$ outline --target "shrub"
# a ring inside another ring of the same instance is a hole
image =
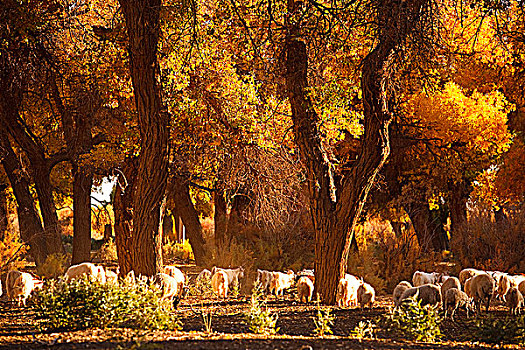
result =
[[[523,315],[516,317],[507,316],[504,318],[497,318],[491,315],[486,318],[478,318],[475,322],[475,328],[473,331],[474,340],[492,344],[508,344],[510,343],[525,344],[525,316]]]
[[[68,255],[62,254],[51,254],[46,258],[45,262],[36,268],[36,274],[44,278],[55,278],[64,275],[69,259]]]
[[[85,278],[81,278],[68,282],[53,280],[47,281],[43,288],[35,293],[34,300],[34,308],[38,318],[42,319],[43,327],[50,329],[77,329],[92,328],[121,327],[155,329],[180,329],[180,322],[167,301],[161,299],[161,293],[157,288],[149,286],[147,281],[128,282],[123,280],[120,284],[101,284],[89,281]]]
[[[279,316],[277,313],[272,314],[266,307],[266,301],[259,300],[264,296],[262,290],[259,286],[259,284],[255,284],[252,293],[250,301],[250,309],[245,315],[245,320],[251,331],[258,334],[263,334],[267,335],[274,334],[280,329],[275,327]]]
[[[25,266],[27,263],[22,256],[26,253],[28,246],[21,241],[18,234],[13,230],[7,230],[4,237],[3,241],[0,241],[0,261],[4,264],[0,266],[1,269],[6,271],[10,269],[18,269]]]
[[[316,300],[317,312],[316,317],[313,317],[314,325],[315,325],[314,334],[318,336],[322,337],[327,334],[333,334],[331,327],[334,323],[335,318],[330,312],[330,307],[320,307],[320,299],[318,294],[317,296],[317,302]]]
[[[441,332],[439,326],[442,319],[439,315],[438,307],[429,305],[421,306],[421,301],[417,301],[413,298],[409,298],[402,302],[398,308],[392,310],[387,314],[382,317],[383,327],[390,331],[412,340],[432,342],[441,337]]]
[[[163,259],[171,263],[177,260],[194,260],[194,257],[191,245],[190,246],[189,240],[185,240],[181,243],[176,242],[168,239],[166,243],[162,246],[163,255]]]
[[[358,324],[350,333],[353,338],[360,339],[371,338],[375,338],[375,332],[376,326],[372,321],[368,320],[366,322],[361,320]]]
[[[189,286],[188,293],[188,295],[193,296],[199,296],[203,298],[210,298],[214,295],[211,283],[211,279],[207,278],[202,278],[198,280],[193,284],[185,284]]]

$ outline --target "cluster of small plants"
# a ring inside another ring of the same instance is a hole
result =
[[[314,324],[315,326],[314,331],[314,335],[322,337],[328,334],[333,334],[331,327],[333,326],[335,318],[330,312],[330,308],[326,307],[320,307],[320,299],[318,294],[317,296],[316,304],[317,310],[316,317],[313,317]]]
[[[190,296],[199,296],[205,298],[210,298],[214,295],[211,283],[211,279],[209,278],[202,278],[197,280],[196,279],[195,283],[187,283],[188,287],[189,285],[188,294]]]
[[[439,308],[436,306],[428,305],[422,306],[420,301],[418,301],[413,298],[410,298],[403,301],[399,307],[392,310],[387,314],[383,315],[381,321],[382,327],[389,331],[412,340],[430,342],[434,342],[442,336],[441,331],[439,326],[441,322],[442,318],[439,313]]]
[[[499,318],[489,315],[488,317],[482,318],[477,318],[475,321],[475,327],[472,334],[475,340],[491,344],[525,344],[525,315],[514,317],[507,316],[504,318]]]
[[[265,300],[261,300],[263,297],[262,289],[259,283],[255,283],[252,292],[249,306],[250,306],[249,310],[245,315],[245,320],[250,330],[255,333],[268,335],[275,334],[280,329],[276,327],[278,316],[278,313],[272,313],[267,309]]]
[[[375,331],[377,327],[371,320],[366,320],[368,321],[360,321],[358,324],[350,333],[353,338],[360,339],[371,339],[375,338]]]
[[[157,288],[150,286],[148,281],[122,281],[118,284],[101,284],[83,277],[66,283],[60,280],[50,280],[34,296],[33,304],[37,316],[41,321],[42,327],[46,329],[74,329],[120,327],[148,329],[173,330],[181,328],[181,323],[169,303],[161,298],[161,293]]]

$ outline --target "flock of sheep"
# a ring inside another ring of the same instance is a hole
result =
[[[397,308],[405,299],[414,298],[420,301],[422,305],[442,305],[446,317],[450,310],[452,319],[458,308],[465,308],[468,316],[470,310],[480,312],[483,303],[487,311],[492,299],[498,299],[507,305],[511,314],[519,313],[524,304],[525,282],[525,275],[512,275],[497,271],[486,271],[469,268],[462,270],[457,278],[436,272],[429,273],[417,271],[413,274],[412,283],[405,281],[400,282],[393,291],[393,301]],[[313,270],[303,270],[297,273],[290,270],[285,272],[257,270],[257,281],[262,291],[280,296],[286,290],[296,286],[297,298],[302,302],[311,302],[314,291],[315,274]],[[375,289],[362,279],[350,274],[346,274],[338,283],[336,300],[339,307],[359,306],[363,308],[367,306],[371,307],[375,300]],[[187,290],[187,277],[176,266],[164,266],[164,272],[157,274],[150,279],[151,283],[157,286],[162,294],[162,298],[170,300],[176,306]],[[214,293],[220,298],[227,298],[229,289],[240,284],[245,275],[243,267],[228,269],[215,267],[211,270],[204,269],[197,277],[196,282],[209,280]],[[26,305],[26,301],[34,289],[42,288],[43,282],[30,273],[13,270],[8,272],[6,279],[6,289],[8,298],[18,303],[19,306]],[[86,263],[71,266],[63,276],[64,283],[85,276],[100,283],[118,283],[118,273],[92,263]],[[136,281],[135,273],[132,271],[124,278],[130,281]],[[2,294],[2,286],[0,281],[0,297]]]

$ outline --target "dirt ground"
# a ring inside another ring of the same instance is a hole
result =
[[[56,332],[42,332],[38,328],[34,313],[28,308],[19,308],[6,301],[0,301],[0,349],[194,349],[392,349],[494,349],[494,346],[467,342],[466,338],[475,326],[463,313],[458,314],[455,321],[444,320],[440,327],[444,338],[438,343],[411,342],[379,329],[376,332],[376,339],[367,339],[361,340],[352,338],[350,333],[360,321],[373,320],[385,313],[393,306],[390,296],[380,296],[372,309],[346,308],[333,308],[332,313],[335,317],[332,335],[321,338],[313,336],[314,324],[312,319],[316,313],[316,306],[312,304],[306,305],[295,301],[293,295],[288,295],[279,300],[271,295],[268,300],[267,307],[279,315],[277,335],[270,337],[256,335],[250,332],[244,321],[243,313],[248,310],[248,297],[242,296],[225,301],[199,296],[191,296],[182,301],[177,309],[183,325],[182,331],[147,331],[127,329],[98,329]],[[203,319],[199,313],[203,310],[213,313],[211,334],[204,332]],[[490,313],[503,316],[506,311],[502,306],[493,306]],[[508,345],[504,348],[521,348],[518,346]]]

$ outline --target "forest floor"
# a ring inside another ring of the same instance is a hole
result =
[[[207,296],[190,296],[183,300],[177,308],[183,327],[181,331],[150,331],[126,329],[95,329],[71,331],[51,332],[40,331],[33,311],[29,308],[19,308],[6,301],[0,301],[0,349],[196,349],[376,349],[494,349],[495,345],[490,345],[468,342],[469,336],[475,326],[472,318],[468,320],[462,311],[454,321],[447,319],[442,322],[440,326],[443,336],[440,342],[434,343],[415,342],[400,338],[381,329],[377,329],[375,339],[356,339],[351,336],[351,332],[361,321],[376,320],[393,306],[390,296],[380,296],[372,309],[346,308],[332,308],[331,313],[336,317],[332,329],[333,335],[322,337],[313,336],[314,326],[313,318],[316,314],[318,308],[313,304],[303,304],[294,300],[293,295],[287,295],[282,299],[268,298],[267,308],[279,315],[277,326],[279,330],[275,336],[262,336],[251,333],[244,320],[244,313],[249,309],[249,299],[245,295],[223,301]],[[212,332],[205,332],[201,311],[212,313]],[[508,312],[501,306],[493,306],[489,312],[496,317],[504,317]],[[518,345],[507,345],[503,348],[520,349]]]

